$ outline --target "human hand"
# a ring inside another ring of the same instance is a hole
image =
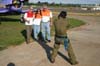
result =
[[[29,19],[27,22],[30,23]]]

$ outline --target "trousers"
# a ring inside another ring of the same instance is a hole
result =
[[[42,35],[45,41],[47,39],[48,40],[52,39],[50,37],[50,22],[42,22],[41,25],[41,29]]]
[[[54,58],[56,57],[61,44],[64,44],[64,40],[67,39],[69,40],[67,36],[67,38],[63,38],[55,37],[55,42],[53,50],[51,56],[52,59],[56,59]],[[68,41],[67,49],[66,50],[68,53],[69,59],[72,64],[75,63],[76,63],[76,56],[75,55],[72,47],[70,41]]]
[[[28,43],[30,43],[30,39],[32,32],[32,25],[26,25],[26,38],[27,36],[26,41]]]

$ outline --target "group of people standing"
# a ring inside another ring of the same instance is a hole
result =
[[[45,6],[44,5],[42,9],[38,8],[35,12],[33,12],[33,8],[34,7],[30,6],[28,11],[24,14],[24,18],[26,27],[27,37],[27,41],[26,39],[27,43],[30,43],[30,37],[32,32],[32,28],[33,30],[34,39],[37,40],[39,39],[38,35],[40,32],[41,31],[43,37],[43,41],[46,42],[46,41],[50,42],[51,41],[50,34],[50,26],[52,23],[51,24],[52,20],[52,12],[48,9],[46,5]]]
[[[53,64],[55,61],[55,57],[57,56],[58,50],[59,49],[61,44],[63,44],[65,48],[65,49],[68,53],[70,63],[73,65],[78,64],[78,63],[77,61],[74,53],[69,39],[66,33],[68,29],[69,25],[69,22],[68,22],[66,17],[67,15],[66,11],[61,11],[57,18],[55,20],[54,19],[52,24],[52,12],[46,7],[48,6],[43,6],[43,8],[41,9],[37,9],[37,11],[35,12],[33,12],[33,8],[31,5],[29,8],[29,11],[24,14],[24,18],[26,27],[27,37],[27,43],[31,42],[30,41],[30,37],[32,32],[33,27],[34,29],[34,37],[37,41],[38,39],[38,35],[40,31],[42,32],[43,40],[44,41],[49,41],[49,42],[51,41],[50,34],[50,25],[52,25],[53,23],[55,30],[55,37],[54,41],[55,39],[54,47],[51,54],[51,59],[50,59]]]

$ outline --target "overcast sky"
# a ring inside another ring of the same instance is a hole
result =
[[[39,1],[42,2],[46,2],[53,3],[51,2],[60,3],[64,3],[77,4],[100,4],[100,0],[29,0],[29,2],[34,2],[35,3]]]

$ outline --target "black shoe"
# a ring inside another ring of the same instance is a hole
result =
[[[51,40],[46,40],[49,42],[51,42]]]

